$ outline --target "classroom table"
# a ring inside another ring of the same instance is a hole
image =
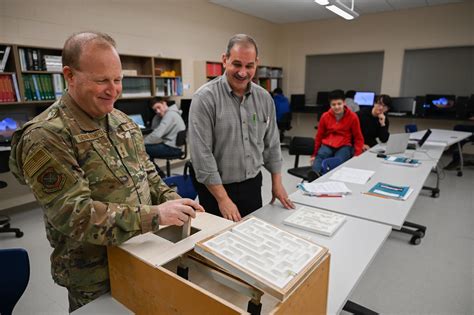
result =
[[[446,148],[454,144],[457,144],[459,152],[460,162],[460,168],[457,175],[462,177],[464,163],[462,153],[461,141],[466,139],[470,137],[473,133],[459,131],[439,129],[431,129],[432,132],[425,143],[429,145],[442,144]],[[410,140],[419,140],[425,134],[426,130],[422,130],[410,134]]]
[[[328,248],[331,255],[328,300],[327,314],[337,314],[342,310],[353,290],[387,238],[391,231],[390,226],[356,218],[349,216],[346,217],[346,222],[330,237],[314,233],[286,225],[282,223],[285,218],[292,214],[295,210],[287,210],[278,205],[269,205],[263,207],[251,214],[289,232],[296,234]],[[296,205],[298,210],[302,205]]]
[[[340,213],[388,225],[395,229],[400,230],[404,224],[405,220],[433,167],[435,167],[443,151],[442,146],[425,145],[423,149],[427,152],[411,152],[407,150],[405,155],[409,155],[421,161],[421,165],[417,167],[411,167],[401,166],[383,163],[383,159],[377,157],[375,153],[367,151],[360,155],[349,160],[334,170],[317,179],[316,182],[322,182],[329,181],[333,173],[343,167],[347,167],[359,169],[371,170],[375,172],[365,185],[346,183],[347,187],[353,192],[351,194],[341,198],[321,198],[305,195],[299,190],[290,195],[291,200],[297,203]],[[378,182],[383,182],[394,185],[409,186],[414,190],[407,200],[403,201],[377,197],[365,194]]]

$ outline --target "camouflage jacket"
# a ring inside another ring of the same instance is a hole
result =
[[[108,133],[103,129],[81,109],[67,93],[44,112],[26,124],[13,135],[10,169],[19,181],[30,186],[37,200],[43,208],[47,237],[54,250],[51,257],[53,279],[59,284],[68,287],[82,287],[108,280],[106,245],[119,244],[138,234],[158,229],[158,215],[150,206],[180,197],[163,182],[146,154],[140,129],[122,112],[115,110],[108,114]]]

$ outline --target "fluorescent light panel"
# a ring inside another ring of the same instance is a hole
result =
[[[339,1],[340,0],[315,0],[315,2],[321,5],[324,5],[327,9],[340,16],[347,20],[351,20],[359,16],[359,14]]]

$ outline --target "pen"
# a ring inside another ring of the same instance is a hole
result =
[[[332,194],[321,194],[319,195],[315,195],[318,197],[335,197],[335,198],[339,197],[343,197],[342,195]]]

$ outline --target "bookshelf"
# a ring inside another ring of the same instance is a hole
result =
[[[62,49],[56,48],[0,43],[0,106],[2,111],[10,111],[10,105],[14,105],[19,110],[31,111],[32,107],[38,113],[45,109],[61,96],[67,86],[63,78],[61,58]],[[145,103],[153,96],[179,96],[183,95],[181,61],[180,59],[120,54],[123,72],[123,91],[118,103],[124,100],[138,100]],[[30,108],[25,110],[25,106]]]
[[[121,99],[129,99],[150,98],[153,94],[153,58],[151,57],[126,55],[120,55],[122,66],[123,74]]]
[[[154,96],[167,96],[165,97],[182,96],[183,94],[182,74],[181,65],[181,59],[163,58],[154,58],[154,92]]]
[[[222,62],[212,61],[194,61],[194,78],[195,90],[197,90],[200,86],[223,74],[224,70],[223,67]]]
[[[254,78],[254,83],[258,84],[264,88],[271,93],[276,87],[282,87],[283,73],[283,68],[279,67],[262,66],[258,66],[256,74]]]

